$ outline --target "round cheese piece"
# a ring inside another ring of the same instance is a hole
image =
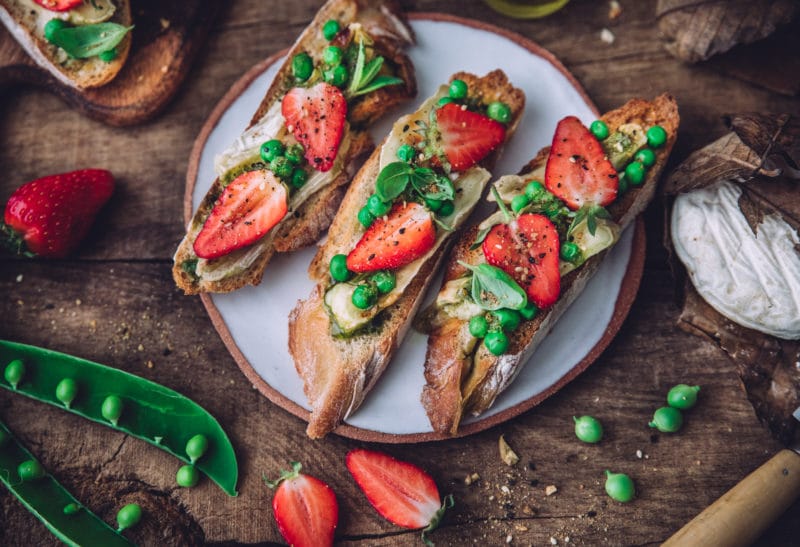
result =
[[[672,240],[678,256],[684,264],[697,291],[713,308],[731,320],[746,327],[785,339],[800,339],[800,240],[796,231],[775,213],[765,216],[754,234],[738,206],[742,188],[730,182],[722,182],[712,186],[681,195],[675,201],[671,221]]]

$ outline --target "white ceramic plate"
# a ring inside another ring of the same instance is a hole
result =
[[[577,115],[586,125],[596,118],[596,110],[573,77],[551,54],[520,36],[484,24],[446,16],[428,14],[414,17],[412,21],[418,44],[408,51],[415,65],[419,91],[417,99],[385,117],[372,132],[379,143],[399,115],[412,111],[456,71],[465,70],[480,75],[501,67],[512,83],[526,93],[526,109],[518,130],[494,169],[497,174],[515,173],[544,146],[549,144],[558,121],[566,115]],[[479,431],[516,415],[545,399],[587,367],[615,335],[629,308],[641,277],[641,258],[637,267],[631,260],[635,230],[628,229],[584,292],[558,323],[514,383],[483,417],[464,421],[463,434]],[[269,264],[261,285],[230,293],[203,297],[214,323],[245,374],[270,399],[296,415],[307,418],[308,409],[302,387],[287,348],[287,317],[298,299],[306,297],[313,289],[306,272],[315,249],[308,249],[289,256],[280,256]],[[403,442],[436,439],[419,399],[424,382],[423,371],[426,337],[412,330],[380,381],[359,410],[336,432],[357,439]],[[196,209],[214,179],[213,159],[245,129],[284,57],[274,57],[256,67],[230,90],[211,116],[197,142],[186,185],[192,211]],[[643,238],[637,233],[637,256],[643,248]],[[435,293],[441,283],[437,279],[433,285]]]

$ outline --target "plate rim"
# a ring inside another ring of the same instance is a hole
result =
[[[491,428],[518,416],[543,402],[583,372],[598,359],[619,331],[633,304],[642,278],[645,258],[646,238],[643,220],[638,216],[635,223],[630,256],[611,318],[599,340],[579,362],[544,391],[502,411],[462,426],[456,435],[439,434],[434,431],[402,434],[387,433],[354,426],[343,423],[332,432],[342,437],[369,442],[400,444],[446,440],[468,436]],[[265,70],[288,53],[290,48],[284,48],[254,65],[232,85],[211,111],[195,140],[189,157],[183,203],[184,226],[189,224],[193,213],[193,192],[196,184],[201,155],[209,137],[231,105]],[[284,395],[265,381],[254,369],[237,345],[211,295],[204,293],[199,295],[215,329],[240,370],[256,389],[274,404],[307,423],[310,412]],[[548,62],[565,77],[595,115],[599,116],[599,111],[575,76],[549,51],[531,40],[513,31],[480,21],[453,15],[434,12],[414,12],[406,14],[412,20],[450,22],[502,36]]]

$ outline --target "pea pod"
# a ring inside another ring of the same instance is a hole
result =
[[[192,463],[185,450],[188,440],[201,433],[208,439],[208,449],[194,465],[220,486],[228,495],[235,496],[238,471],[236,457],[229,439],[217,421],[197,403],[170,389],[156,383],[123,371],[57,352],[32,346],[0,340],[0,368],[16,359],[21,359],[26,365],[25,375],[13,391],[52,405],[145,441],[164,450],[186,463]],[[77,394],[68,409],[56,396],[57,387],[64,378],[71,378],[77,386]],[[110,396],[118,397],[122,404],[121,412],[115,424],[102,414],[104,402]],[[12,390],[11,384],[4,379],[0,381],[0,387]]]
[[[33,514],[60,540],[71,546],[85,545],[124,546],[133,545],[126,538],[119,534],[96,515],[84,507],[60,484],[49,473],[34,480],[21,480],[18,474],[18,468],[21,463],[35,460],[34,456],[14,438],[4,424],[0,421],[0,435],[4,435],[7,440],[0,448],[0,480],[20,501]],[[81,507],[78,511],[66,510],[67,507]]]

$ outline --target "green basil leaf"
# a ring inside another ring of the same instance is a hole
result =
[[[475,266],[459,261],[460,264],[471,271],[473,275],[472,288],[472,298],[482,308],[490,311],[505,308],[518,310],[524,308],[527,304],[527,295],[511,276],[499,268],[485,263]]]
[[[415,168],[411,177],[412,185],[423,198],[439,200],[450,200],[454,199],[455,191],[453,184],[448,177],[439,175],[431,169],[427,168]]]
[[[352,97],[366,94],[386,86],[403,84],[404,80],[400,78],[391,76],[380,75],[371,82],[368,86],[358,90],[357,92],[351,93]]]
[[[383,201],[387,203],[391,201],[402,193],[406,188],[414,170],[415,169],[406,162],[398,161],[389,164],[385,166],[376,179],[376,195]]]
[[[74,58],[84,59],[98,55],[115,47],[122,41],[124,37],[134,26],[128,27],[114,23],[99,23],[94,24],[63,28],[54,32],[50,42],[65,50],[67,54]]]

